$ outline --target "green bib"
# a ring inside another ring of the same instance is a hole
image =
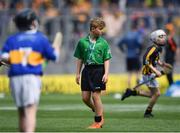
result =
[[[105,39],[101,37],[97,38],[96,42],[94,43],[91,42],[89,36],[83,38],[81,38],[78,43],[75,50],[74,54],[74,58],[75,57],[82,60],[85,65],[97,65],[104,64],[105,61],[111,59],[109,58],[113,58],[112,57],[109,45]]]

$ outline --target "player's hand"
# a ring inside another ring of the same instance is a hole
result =
[[[107,83],[108,81],[108,74],[104,74],[102,80],[103,83]]]
[[[80,74],[76,75],[76,82],[79,86],[80,82]]]
[[[163,74],[159,71],[156,72],[157,77],[159,77]]]
[[[165,67],[169,69],[173,69],[172,65],[168,63],[166,63],[164,67]]]
[[[152,73],[150,76],[151,79],[154,79],[158,76],[154,73]]]
[[[167,65],[163,67],[164,74],[168,74],[172,72],[173,68],[170,64],[167,64]]]

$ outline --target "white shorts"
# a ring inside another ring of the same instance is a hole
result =
[[[156,79],[152,80],[145,84],[150,88],[159,88],[159,85]],[[141,81],[140,79],[140,83],[150,80],[150,79],[156,75],[153,74],[151,75],[143,75]]]
[[[17,107],[24,107],[33,104],[38,104],[39,102],[41,90],[41,78],[40,76],[32,75],[24,75],[20,76],[15,76],[10,78],[10,82],[11,92]]]

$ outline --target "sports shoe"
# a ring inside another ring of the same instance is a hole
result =
[[[102,128],[102,127],[104,123],[104,117],[102,115],[102,118],[100,122],[95,122],[90,126],[87,128],[91,129],[95,129]]]
[[[144,118],[153,118],[155,116],[153,114],[149,113],[145,114],[144,113]]]
[[[95,122],[90,126],[89,125],[88,129],[97,129],[102,128],[102,123],[100,122]]]
[[[121,101],[122,101],[126,98],[132,95],[132,90],[128,88],[127,87],[126,91],[122,96]]]

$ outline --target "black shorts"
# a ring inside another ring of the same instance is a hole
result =
[[[81,79],[81,90],[84,91],[90,91],[94,92],[96,91],[105,90],[106,88],[106,84],[102,82],[102,78],[104,74],[104,65],[89,65],[85,66],[85,67],[82,72]]]
[[[139,58],[127,58],[126,61],[126,65],[127,71],[139,71],[141,69],[141,65],[140,60]]]

